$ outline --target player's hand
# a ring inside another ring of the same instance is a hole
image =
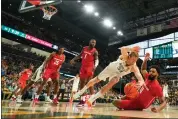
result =
[[[140,47],[138,46],[136,46],[132,48],[132,51],[139,52],[140,51]]]
[[[148,61],[150,58],[150,54],[148,53],[146,53],[144,60]]]
[[[72,59],[70,62],[71,65],[74,65],[75,63],[74,59],[73,61]]]
[[[145,84],[144,81],[138,81],[135,86],[136,86],[137,89],[139,89]]]
[[[152,110],[150,111],[157,113],[160,111],[156,108],[154,107],[150,109]]]

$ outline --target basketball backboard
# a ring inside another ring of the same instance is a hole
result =
[[[42,7],[53,5],[59,4],[62,3],[62,0],[22,0],[22,1],[19,8],[19,12],[22,13],[23,13],[35,10],[40,9]],[[31,4],[36,2],[39,1],[39,4],[37,5]]]

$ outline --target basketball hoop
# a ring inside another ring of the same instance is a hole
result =
[[[53,6],[47,6],[42,8],[41,8],[44,13],[44,14],[43,18],[47,20],[50,20],[53,15],[57,13],[58,10]]]

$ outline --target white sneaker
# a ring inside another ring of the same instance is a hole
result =
[[[48,96],[46,99],[46,102],[52,102],[52,101]]]

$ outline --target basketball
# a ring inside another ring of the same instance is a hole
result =
[[[127,83],[124,88],[124,92],[128,100],[129,99],[135,99],[133,98],[137,97],[138,93],[137,88],[134,86],[137,84],[133,83]]]

